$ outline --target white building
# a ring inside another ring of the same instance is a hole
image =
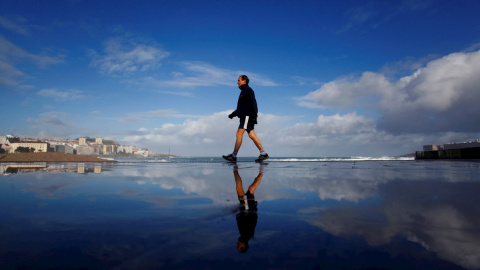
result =
[[[11,149],[9,149],[9,153],[15,153],[16,149],[20,147],[33,148],[35,153],[40,152],[48,152],[49,144],[46,142],[39,141],[33,142],[14,141],[10,143]]]
[[[134,154],[138,149],[136,146],[132,146],[123,145],[119,146],[118,147],[118,153],[130,154]]]
[[[81,137],[80,139],[79,137],[79,145],[83,146],[88,144],[85,142],[87,142],[85,137]]]

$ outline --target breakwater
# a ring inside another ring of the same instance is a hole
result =
[[[415,155],[415,159],[480,159],[480,147],[468,147],[470,148],[450,149],[438,150],[420,151],[416,151]]]

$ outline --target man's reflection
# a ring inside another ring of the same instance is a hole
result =
[[[256,189],[259,185],[263,177],[263,167],[261,164],[259,173],[252,183],[248,188],[246,193],[244,192],[242,180],[238,172],[238,168],[239,167],[235,166],[233,171],[236,184],[236,189],[239,201],[239,211],[236,216],[237,224],[239,230],[240,236],[237,243],[237,250],[241,253],[246,253],[249,247],[248,242],[251,238],[253,238],[257,222],[257,202],[254,195]]]

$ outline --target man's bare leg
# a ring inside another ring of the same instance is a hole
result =
[[[239,200],[243,199],[243,196],[245,196],[245,191],[244,193],[243,187],[242,180],[238,172],[238,170],[236,167],[234,170],[234,177],[236,184],[236,189]]]
[[[238,168],[236,167],[235,166],[234,173],[234,177],[236,184],[236,189],[239,199],[243,198],[244,195],[245,197],[245,192],[244,192],[242,180],[238,172]],[[263,177],[263,172],[259,172],[258,176],[257,176],[249,187],[248,190],[252,196],[255,192],[255,191],[260,184]]]
[[[248,134],[249,136],[252,140],[259,150],[260,151],[264,150],[263,149],[263,147],[260,141],[260,140],[255,133],[254,130],[251,130]],[[237,139],[238,141],[238,136]]]
[[[236,140],[234,149],[234,153],[238,153],[239,150],[242,144],[243,137],[245,130],[246,129],[238,129],[237,132],[236,136]]]
[[[263,175],[263,171],[262,173],[261,171],[255,179],[253,183],[249,186],[248,191],[253,195],[256,189],[259,185],[260,184],[264,174]]]

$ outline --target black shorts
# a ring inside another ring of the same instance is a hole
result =
[[[247,129],[245,130],[249,133],[251,130],[255,130],[254,129],[255,122],[254,124],[255,118],[249,117],[250,116],[246,116],[244,117],[240,117],[240,122],[239,129]]]

